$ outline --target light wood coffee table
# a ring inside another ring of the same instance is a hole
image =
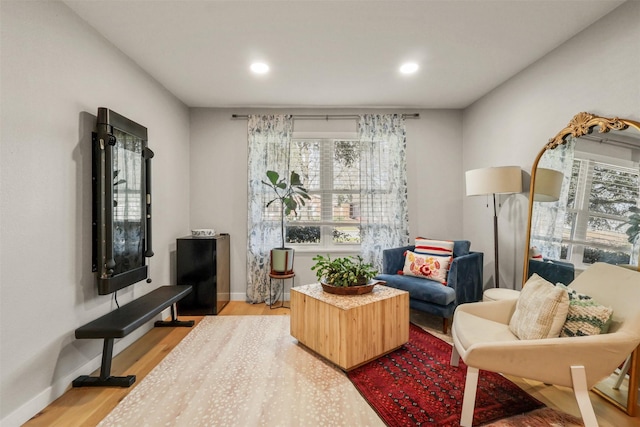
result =
[[[323,291],[322,286],[318,283],[291,288],[290,332],[292,336],[305,346],[347,371],[377,358],[398,348],[409,340],[409,296],[408,292],[380,285],[376,285],[370,294],[347,296],[330,294]]]

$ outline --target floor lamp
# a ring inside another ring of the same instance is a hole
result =
[[[466,196],[485,195],[493,195],[494,225],[494,246],[495,268],[495,288],[499,287],[499,260],[498,237],[498,224],[496,200],[496,194],[503,194],[518,193],[522,192],[522,177],[521,168],[517,166],[506,166],[502,167],[493,167],[470,170],[466,172]]]

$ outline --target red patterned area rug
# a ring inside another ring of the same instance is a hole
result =
[[[416,326],[411,323],[409,342],[399,349],[389,354],[351,371],[346,374],[360,392],[388,426],[459,426],[466,373],[466,365],[460,360],[460,367],[450,367],[451,345]],[[478,425],[528,412],[544,406],[541,402],[535,399],[523,391],[516,385],[499,374],[480,370],[473,424]]]

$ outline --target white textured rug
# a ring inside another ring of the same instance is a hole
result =
[[[301,347],[289,333],[289,316],[207,316],[199,323],[159,365],[155,367],[98,426],[105,426],[304,426],[384,426],[382,422],[343,372]]]

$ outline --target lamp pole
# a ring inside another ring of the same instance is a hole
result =
[[[495,269],[495,287],[498,288],[499,286],[499,260],[498,237],[498,221],[496,203],[496,195],[497,194],[493,193],[493,205],[494,215],[493,219],[494,229],[494,247]]]

